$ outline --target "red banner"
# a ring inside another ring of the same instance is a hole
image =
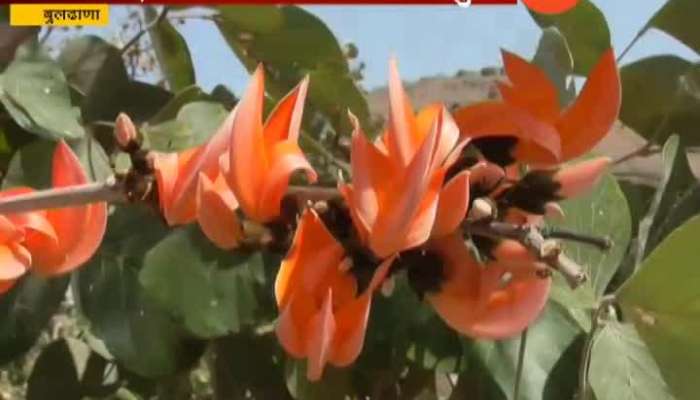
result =
[[[54,4],[92,4],[96,3],[109,4],[191,4],[203,5],[226,4],[245,4],[249,5],[264,4],[280,4],[335,5],[450,5],[457,6],[458,4],[463,7],[487,5],[514,5],[518,3],[518,0],[462,0],[459,1],[455,0],[294,0],[285,2],[281,2],[273,0],[217,0],[213,1],[201,0],[111,0],[104,1],[85,0],[31,0],[27,1],[12,1],[13,4],[29,4],[33,3]]]

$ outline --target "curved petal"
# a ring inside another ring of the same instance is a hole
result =
[[[263,134],[262,118],[264,94],[264,74],[261,64],[254,73],[248,88],[237,106],[237,111],[232,123],[230,141],[228,183],[245,214],[252,217],[256,214],[257,205],[260,199],[260,193],[263,177],[268,171],[268,163]]]
[[[278,340],[287,353],[297,358],[303,358],[307,356],[307,346],[309,333],[307,327],[308,323],[317,311],[312,297],[307,294],[301,292],[293,295],[282,309],[276,324],[275,330]]]
[[[309,323],[309,331],[307,346],[308,352],[307,379],[310,381],[315,381],[320,379],[331,352],[331,346],[336,328],[332,309],[333,303],[333,298],[332,291],[329,287],[321,308],[314,316]]]
[[[567,166],[554,173],[553,180],[561,185],[556,194],[563,198],[575,197],[583,194],[593,187],[607,170],[611,163],[611,159],[607,157],[600,157],[581,162],[571,166]]]
[[[470,187],[470,171],[463,171],[455,176],[445,185],[440,194],[435,222],[432,230],[431,237],[437,237],[444,236],[455,231],[466,216],[469,205]]]
[[[302,121],[305,100],[309,81],[309,77],[307,75],[294,89],[281,100],[270,114],[265,124],[264,131],[266,148],[270,149],[278,142],[288,140],[297,141]]]
[[[177,180],[179,169],[178,160],[180,156],[176,153],[167,153],[151,152],[151,158],[155,172],[156,181],[158,192],[158,198],[161,210],[165,218],[170,225],[174,225],[175,221],[170,221],[168,217],[171,208],[173,189]]]
[[[4,243],[12,241],[18,241],[22,239],[24,235],[22,229],[17,226],[11,221],[3,215],[0,215],[0,243]]]
[[[197,212],[197,220],[202,230],[209,239],[220,248],[225,249],[230,249],[235,248],[243,235],[241,226],[235,211],[237,207],[235,199],[228,189],[222,179],[218,179],[221,183],[215,186],[204,173],[200,173]]]
[[[557,124],[557,128],[561,134],[562,162],[575,158],[586,153],[607,135],[617,118],[621,107],[621,87],[619,74],[613,49],[609,49],[603,55],[591,72],[581,92],[573,105],[564,112]]]
[[[504,63],[504,68],[512,86],[501,85],[499,88],[504,101],[510,104],[527,110],[538,117],[553,122],[559,114],[558,92],[547,76],[542,70],[514,53],[502,50],[502,56]]]
[[[7,292],[13,288],[17,282],[17,280],[8,280],[4,281],[0,280],[0,294],[3,294]]]
[[[53,275],[67,272],[86,262],[92,256],[99,246],[105,233],[107,218],[107,205],[103,202],[83,206],[50,210],[47,211],[47,218],[53,227],[58,238],[60,252],[65,254],[65,259],[59,265],[33,265],[39,274]],[[87,183],[88,179],[78,159],[69,147],[62,141],[58,143],[54,153],[53,164],[53,187],[62,187]]]
[[[389,76],[389,122],[385,140],[392,160],[398,161],[401,166],[406,166],[410,163],[422,141],[415,132],[416,126],[416,122],[411,103],[403,88],[399,74],[396,59],[392,57],[390,61]]]
[[[360,213],[359,207],[355,201],[356,196],[353,185],[346,184],[342,185],[339,185],[338,189],[346,204],[354,226],[362,243],[368,243],[369,233],[371,228],[369,224],[365,221]]]
[[[269,169],[264,177],[264,181],[261,186],[260,197],[254,214],[247,214],[250,218],[258,222],[267,222],[279,216],[280,212],[280,206],[282,199],[286,193],[289,183],[290,176],[297,170],[305,170],[308,182],[315,182],[317,178],[317,174],[307,160],[295,141],[284,141],[276,144],[270,157],[270,165]]]
[[[19,257],[11,248],[6,245],[0,245],[0,281],[6,281],[18,278],[24,274],[30,266],[27,261],[31,262],[31,258],[28,260],[20,254]]]
[[[506,176],[504,169],[496,164],[485,161],[482,161],[470,168],[470,184],[479,192],[471,195],[483,196],[491,194],[503,183]]]

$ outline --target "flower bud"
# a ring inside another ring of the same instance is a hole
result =
[[[129,151],[133,147],[137,146],[137,134],[136,129],[132,121],[128,115],[124,113],[120,113],[117,118],[115,124],[115,130],[114,132],[116,140],[120,148],[125,151]]]

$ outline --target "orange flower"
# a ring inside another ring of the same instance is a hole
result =
[[[443,281],[439,291],[426,293],[426,298],[445,322],[460,333],[477,338],[501,339],[516,335],[528,326],[540,313],[546,303],[552,279],[538,276],[537,271],[543,269],[519,243],[508,241],[516,246],[501,246],[498,257],[509,262],[492,261],[482,266],[475,260],[460,235],[453,235],[434,242],[431,247],[443,260]]]
[[[40,275],[53,276],[69,272],[88,261],[100,245],[106,229],[107,213],[106,203],[102,202],[83,206],[57,209],[43,210],[0,216],[0,282],[0,287],[7,291],[12,285],[14,280],[30,269]],[[53,186],[57,188],[85,184],[88,179],[78,159],[69,147],[62,140],[57,146],[53,156],[52,175]],[[13,188],[0,193],[0,197],[9,197],[33,192],[31,188]]]
[[[297,143],[298,136],[302,121],[303,107],[308,85],[308,76],[276,106],[263,126],[262,120],[264,93],[264,72],[260,65],[253,74],[252,81],[238,106],[231,128],[229,162],[230,167],[226,175],[227,181],[244,213],[253,220],[261,223],[268,222],[279,216],[281,201],[286,192],[291,174],[297,170],[305,170],[308,181],[315,182],[317,175],[304,156]]]
[[[264,127],[261,122],[264,91],[263,70],[260,66],[254,74],[250,85],[243,98],[208,142],[200,146],[175,154],[152,153],[158,187],[159,201],[165,218],[170,225],[184,224],[197,221],[206,235],[218,246],[226,249],[235,247],[242,237],[242,232],[236,211],[239,206],[248,217],[258,222],[267,222],[279,216],[281,200],[287,189],[289,177],[296,169],[305,169],[309,181],[315,181],[316,174],[303,155],[297,144],[308,80],[304,80],[280,102],[270,115]]]
[[[610,130],[618,115],[621,102],[620,80],[613,50],[609,49],[602,56],[589,75],[585,85],[575,102],[564,110],[559,106],[557,90],[543,71],[516,55],[503,51],[504,66],[510,83],[499,86],[503,101],[490,101],[464,107],[455,112],[455,118],[463,136],[475,139],[475,145],[491,146],[491,150],[509,152],[498,157],[525,163],[549,165],[564,162],[582,155],[594,147]]]
[[[358,296],[357,280],[349,271],[350,263],[343,248],[334,238],[314,211],[307,209],[302,216],[289,253],[282,263],[275,282],[275,294],[280,314],[276,329],[277,336],[281,344],[288,353],[297,358],[308,358],[307,376],[310,381],[320,379],[326,362],[337,366],[346,366],[353,362],[360,353],[364,340],[372,296],[388,272],[392,259],[385,260],[376,270],[368,288]]]
[[[466,141],[459,142],[459,132],[450,115],[443,106],[436,104],[427,107],[414,116],[409,100],[402,87],[395,61],[390,62],[390,79],[389,83],[390,111],[388,127],[379,141],[372,143],[366,138],[356,118],[350,115],[354,126],[351,149],[352,184],[339,187],[350,210],[353,221],[364,243],[379,257],[386,257],[402,250],[417,246],[425,242],[431,235],[438,236],[450,233],[459,225],[466,213],[469,201],[469,173],[462,171],[443,186],[447,170],[456,160]]]

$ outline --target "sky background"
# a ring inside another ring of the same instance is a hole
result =
[[[359,59],[366,64],[363,86],[370,89],[385,85],[388,58],[393,54],[398,57],[401,74],[404,80],[413,81],[425,76],[442,75],[453,76],[459,69],[478,70],[485,66],[501,65],[500,49],[504,48],[528,58],[534,54],[540,34],[540,30],[522,5],[512,6],[476,6],[465,9],[454,6],[310,6],[304,7],[317,15],[329,26],[341,43],[354,42],[359,49]],[[226,84],[238,94],[247,86],[248,74],[232,53],[214,25],[210,21],[190,20],[178,28],[188,41],[195,66],[197,81],[207,91],[218,84]],[[663,4],[665,0],[593,0],[607,17],[615,50],[619,54],[641,28]],[[698,55],[671,37],[657,30],[650,30],[625,57],[623,64],[649,55],[672,53],[697,62]],[[114,21],[126,11],[114,7],[112,13]]]

